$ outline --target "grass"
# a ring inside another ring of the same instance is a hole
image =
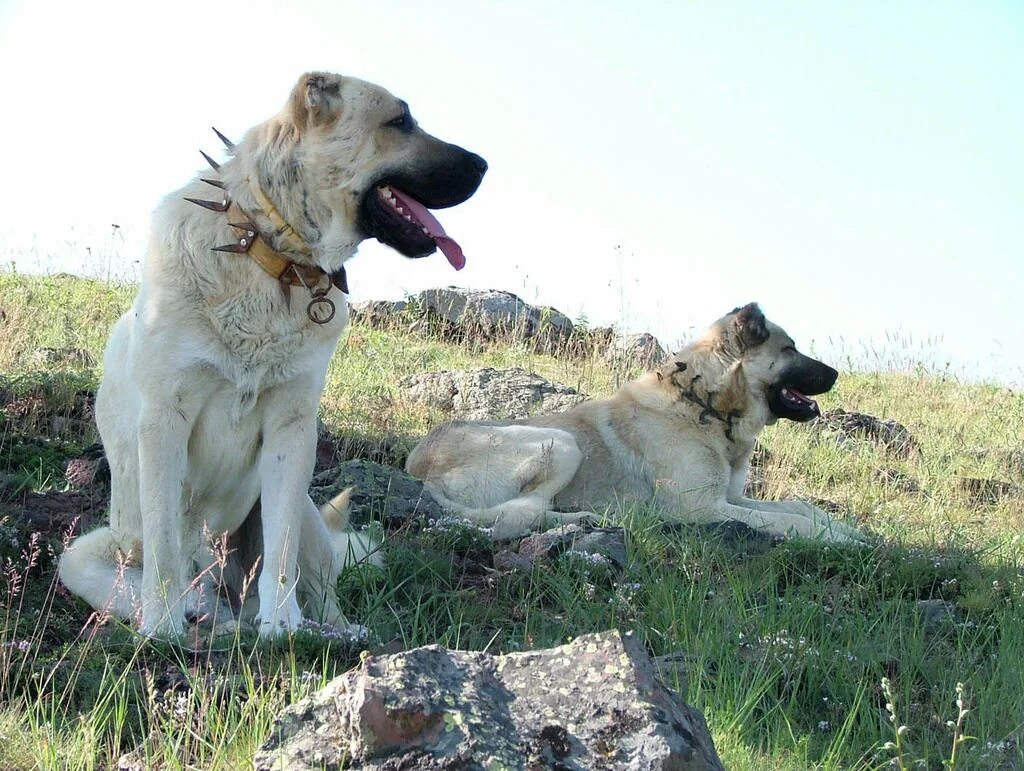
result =
[[[489,569],[496,547],[471,527],[447,525],[388,533],[384,573],[349,572],[337,587],[344,611],[403,648],[430,643],[503,652],[554,645],[583,633],[615,627],[636,630],[655,655],[684,652],[686,698],[704,711],[723,761],[729,769],[1021,768],[1024,725],[1024,506],[1024,396],[993,385],[969,384],[907,364],[844,375],[822,404],[899,420],[921,444],[921,453],[902,458],[868,442],[839,444],[805,426],[782,423],[764,432],[763,495],[826,499],[879,537],[873,549],[857,549],[797,541],[777,543],[703,529],[662,527],[655,511],[638,507],[625,521],[630,564],[621,572],[566,556],[529,574],[495,574]],[[31,538],[25,523],[10,517],[0,528],[0,768],[105,768],[130,751],[144,768],[244,768],[267,735],[275,712],[357,662],[358,651],[329,638],[305,632],[272,646],[245,635],[178,646],[148,644],[117,623],[101,625],[54,581],[54,562],[65,536],[59,527]],[[135,289],[66,277],[31,277],[0,273],[0,390],[9,395],[0,411],[0,493],[9,502],[24,491],[63,491],[63,463],[95,440],[94,428],[82,418],[82,400],[98,381],[105,335]],[[451,343],[398,326],[385,330],[353,325],[332,362],[321,418],[336,432],[365,439],[388,436],[400,455],[439,417],[404,403],[397,381],[408,374],[444,368],[519,366],[601,396],[635,372],[613,370],[596,355],[559,358],[537,354],[523,344]],[[982,501],[965,479],[997,480],[1015,487]]]

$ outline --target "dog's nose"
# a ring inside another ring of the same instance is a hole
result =
[[[488,169],[488,165],[485,159],[474,153],[469,153],[470,157],[470,162],[478,174],[482,177]]]

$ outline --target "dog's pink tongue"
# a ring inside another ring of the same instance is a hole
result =
[[[466,260],[460,245],[453,239],[447,235],[443,227],[427,208],[410,196],[391,186],[391,191],[401,204],[422,226],[426,228],[432,238],[454,268],[459,271],[465,266]]]

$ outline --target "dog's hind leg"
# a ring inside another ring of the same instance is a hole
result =
[[[492,537],[498,540],[512,538],[546,526],[575,523],[597,518],[590,512],[559,512],[553,510],[554,497],[573,480],[584,456],[570,433],[558,430],[515,426],[500,430],[508,442],[504,447],[473,458],[467,454],[465,465],[456,465],[433,478],[425,480],[425,487],[443,508],[491,530]]]

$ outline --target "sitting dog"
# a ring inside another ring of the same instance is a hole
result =
[[[736,521],[769,533],[849,541],[859,540],[858,531],[832,520],[824,511],[801,501],[759,501],[743,496],[755,439],[763,428],[781,418],[803,422],[819,414],[817,403],[809,397],[829,391],[838,376],[836,370],[799,352],[786,331],[768,321],[755,303],[732,311],[661,367],[622,387],[610,398],[582,403],[563,413],[516,421],[454,422],[435,427],[409,455],[406,471],[420,478],[442,507],[491,529],[495,538],[512,538],[544,524],[565,524],[594,518],[593,510],[621,511],[633,503],[655,501],[668,520],[696,523]]]
[[[111,331],[96,406],[97,422],[113,475],[109,528],[73,542],[60,560],[60,578],[95,607],[128,616],[140,611],[140,632],[161,638],[181,634],[196,574],[208,565],[207,535],[234,534],[259,500],[262,543],[257,619],[262,636],[296,629],[302,620],[300,580],[323,580],[312,573],[331,535],[307,492],[314,465],[317,409],[329,362],[347,318],[345,264],[363,240],[372,236],[409,257],[422,257],[440,248],[456,270],[464,265],[462,250],[427,209],[457,205],[474,194],[488,166],[481,157],[423,132],[405,103],[376,85],[335,74],[312,72],[301,77],[280,113],[249,131],[223,167],[208,158],[215,172],[166,198],[155,212],[139,295]],[[129,582],[124,591],[114,588],[117,580]]]

